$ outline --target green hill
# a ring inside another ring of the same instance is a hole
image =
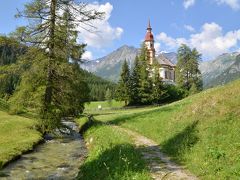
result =
[[[111,112],[95,117],[97,120],[110,122],[136,131],[142,134],[158,143],[164,153],[168,154],[173,160],[187,168],[201,179],[236,179],[240,177],[240,118],[240,82],[239,80],[225,86],[207,90],[203,92],[175,103],[150,110],[146,109],[119,111]]]

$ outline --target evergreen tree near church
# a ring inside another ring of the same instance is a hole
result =
[[[201,58],[201,56],[195,48],[193,49],[192,49],[188,47],[189,46],[182,44],[178,50],[178,56],[177,54],[178,61],[176,71],[176,81],[178,86],[186,90],[186,91],[190,91],[190,94],[192,94],[202,90],[202,78],[201,73],[199,69],[199,62]]]
[[[151,73],[151,69],[152,67],[148,64],[149,60],[149,59],[145,45],[146,44],[142,44],[141,51],[139,58],[140,70],[140,80],[139,95],[141,102],[141,104],[150,104],[151,102],[152,84],[152,78],[151,78],[149,73]]]
[[[165,91],[159,73],[159,69],[160,65],[155,61],[154,60],[152,65],[149,64],[149,58],[144,44],[143,44],[141,49],[140,56],[135,58],[134,66],[130,77],[130,81],[129,85],[130,89],[130,105],[139,105],[153,104],[158,104],[162,101],[164,94],[165,96]]]
[[[119,82],[118,81],[117,94],[117,99],[121,101],[124,101],[125,102],[125,106],[129,104],[130,98],[130,88],[129,84],[130,78],[130,72],[128,64],[126,60],[125,60],[122,66],[122,69]]]
[[[152,89],[152,103],[157,104],[163,103],[162,102],[166,95],[166,91],[165,89],[159,73],[159,69],[160,65],[157,63],[155,63],[154,66],[154,71],[152,79],[153,84]]]
[[[134,63],[133,69],[131,74],[130,77],[129,85],[130,89],[130,103],[128,104],[133,105],[137,105],[141,104],[140,93],[139,95],[140,91],[140,71],[141,69],[138,56],[136,56]]]

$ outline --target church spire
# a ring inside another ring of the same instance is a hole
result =
[[[147,30],[151,31],[152,30],[151,26],[150,19],[148,21],[148,25]]]
[[[150,18],[148,21],[147,32],[145,36],[145,46],[147,50],[147,58],[149,59],[149,63],[150,65],[153,64],[153,61],[155,57],[154,39],[154,37],[152,33],[152,28],[150,22]]]

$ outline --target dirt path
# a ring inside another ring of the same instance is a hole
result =
[[[164,179],[177,180],[181,179],[181,180],[185,179],[190,180],[194,180],[198,179],[198,178],[192,175],[181,167],[170,161],[170,159],[162,153],[161,152],[159,147],[157,143],[152,140],[145,137],[139,134],[128,129],[123,128],[118,126],[112,126],[115,128],[125,132],[126,133],[132,137],[135,143],[135,144],[140,150],[143,156],[143,159],[147,162],[153,179],[161,180]]]

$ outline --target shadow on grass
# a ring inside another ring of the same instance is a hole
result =
[[[197,130],[196,128],[198,124],[198,121],[195,121],[180,132],[173,137],[161,144],[161,148],[163,152],[171,156],[175,162],[176,162],[180,164],[184,161],[184,154],[185,154],[197,143],[199,139],[197,135]]]
[[[101,152],[97,152],[95,152],[100,154],[96,157],[96,158],[89,161],[86,161],[80,168],[80,170],[77,179],[82,180],[87,180],[85,179],[91,180],[102,179],[100,180],[109,179],[132,179],[137,176],[147,171],[147,169],[144,162],[141,158],[141,156],[137,149],[132,145],[130,144],[120,144],[111,147]],[[101,151],[101,149],[97,150]]]

